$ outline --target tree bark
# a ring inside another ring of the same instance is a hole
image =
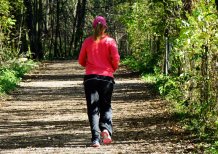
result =
[[[37,13],[38,19],[38,25],[37,30],[38,28],[37,35],[38,35],[37,37],[38,41],[37,39],[37,47],[38,45],[37,49],[39,49],[35,52],[37,52],[37,59],[41,59],[39,60],[43,59],[43,55],[42,42],[42,36],[43,22],[42,23],[43,19],[43,15],[42,4],[42,0],[39,0],[38,5]]]
[[[42,0],[34,0],[33,2],[30,0],[24,0],[24,4],[26,7],[26,21],[27,27],[29,31],[28,33],[30,42],[30,48],[32,52],[32,58],[36,59],[40,59],[39,60],[43,58],[42,45],[42,40],[41,42],[42,36],[42,22],[43,18],[42,9]]]
[[[74,52],[79,52],[79,48],[81,44],[83,33],[83,29],[85,22],[85,17],[86,5],[87,1],[86,0],[82,0],[82,3],[81,0],[79,0],[77,6],[76,24],[75,40],[74,41]]]
[[[25,0],[23,1],[26,8],[26,23],[28,31],[29,41],[30,49],[33,53],[34,49],[34,45],[33,34],[33,19],[32,21],[33,17],[33,9],[32,11],[33,5],[31,0]]]
[[[58,39],[59,31],[58,33],[60,25],[59,24],[59,11],[60,5],[59,7],[60,3],[59,0],[56,0],[56,26],[55,35],[54,50],[54,57],[57,58],[58,56],[58,51],[59,53],[58,48]]]

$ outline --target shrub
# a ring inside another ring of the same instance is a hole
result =
[[[18,78],[23,77],[23,75],[29,72],[32,68],[36,66],[36,63],[35,62],[31,60],[27,60],[26,58],[22,58],[15,60],[11,65],[12,71],[13,69],[16,73],[16,75]]]
[[[25,59],[26,58],[22,58],[18,59],[5,63],[4,67],[0,68],[0,93],[6,93],[15,88],[24,75],[25,74],[27,73],[36,66],[36,63],[34,61]]]
[[[19,81],[20,81],[20,77],[19,79],[16,75],[16,72],[12,70],[8,69],[4,69],[0,71],[0,91],[1,93],[8,92],[10,91],[8,90],[14,89]]]

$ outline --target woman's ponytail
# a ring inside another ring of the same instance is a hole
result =
[[[103,33],[104,29],[104,25],[101,24],[101,22],[98,22],[97,26],[94,28],[94,40],[100,39],[99,38]]]

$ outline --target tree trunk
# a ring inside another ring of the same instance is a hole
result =
[[[37,30],[38,28],[37,35],[38,35],[37,38],[38,39],[37,42],[37,47],[38,45],[37,50],[38,48],[37,55],[37,59],[41,59],[40,60],[43,58],[42,39],[42,35],[43,21],[42,23],[43,19],[43,15],[42,4],[42,0],[39,0],[38,5],[37,13],[38,19],[38,25]]]
[[[43,58],[42,45],[42,40],[41,42],[42,36],[42,22],[43,18],[42,9],[42,0],[36,1],[38,0],[34,0],[32,4],[32,1],[30,0],[24,0],[24,4],[26,7],[26,21],[27,27],[29,31],[28,33],[30,42],[30,48],[32,52],[34,60],[35,59],[41,59]]]
[[[54,52],[53,48],[54,42],[54,17],[55,19],[54,14],[52,11],[53,9],[54,11],[53,6],[53,2],[54,4],[53,0],[51,0],[50,4],[49,5],[49,9],[52,13],[50,17],[50,27],[49,31],[50,35],[48,36],[50,36],[49,41],[50,39],[49,46],[49,58],[51,59],[54,55],[54,53],[52,52]]]
[[[76,50],[77,54],[79,52],[79,48],[81,44],[83,33],[83,29],[85,21],[85,17],[86,3],[87,1],[86,0],[82,0],[82,4],[81,1],[81,0],[78,1],[77,9],[77,13],[78,15],[76,17],[76,30],[74,44],[74,53]]]
[[[26,54],[28,50],[28,43],[27,39],[26,34],[27,31],[22,29],[24,29],[24,26],[26,29],[26,23],[25,19],[26,21],[25,16],[24,9],[22,6],[22,13],[21,11],[22,16],[21,18],[20,25],[19,30],[20,28],[19,38],[18,42],[22,42],[21,43],[18,49],[19,49],[19,53],[22,54],[22,53]]]
[[[80,4],[79,3],[81,2],[77,2],[76,5],[76,12],[74,16],[73,25],[73,31],[70,43],[70,49],[73,50],[72,53],[72,57],[74,55],[74,44],[75,36],[76,26],[78,15],[78,11],[79,9],[78,8]]]
[[[32,11],[33,5],[31,0],[25,0],[23,1],[26,8],[26,22],[27,28],[29,31],[28,30],[29,41],[30,49],[33,53],[34,49],[34,43],[33,34],[34,36],[33,31],[33,9]]]
[[[56,26],[55,35],[54,50],[54,57],[57,58],[58,56],[59,51],[58,48],[58,39],[59,31],[58,33],[60,25],[59,24],[59,13],[60,5],[59,7],[60,3],[59,0],[56,0]]]

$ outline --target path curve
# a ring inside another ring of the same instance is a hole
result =
[[[128,71],[121,67],[115,75],[116,83],[112,100],[114,133],[113,136],[113,143],[108,146],[102,146],[98,149],[89,147],[90,141],[90,132],[86,112],[86,108],[82,83],[84,69],[78,65],[76,61],[56,61],[54,62],[44,62],[39,68],[25,76],[24,80],[20,84],[18,88],[10,94],[10,98],[1,103],[0,112],[0,153],[5,154],[27,154],[31,153],[42,154],[63,154],[96,153],[100,154],[145,153],[188,153],[192,151],[193,147],[179,129],[175,129],[176,125],[172,118],[167,112],[167,106],[165,102],[160,99],[153,89],[153,85],[145,83],[135,74]]]

